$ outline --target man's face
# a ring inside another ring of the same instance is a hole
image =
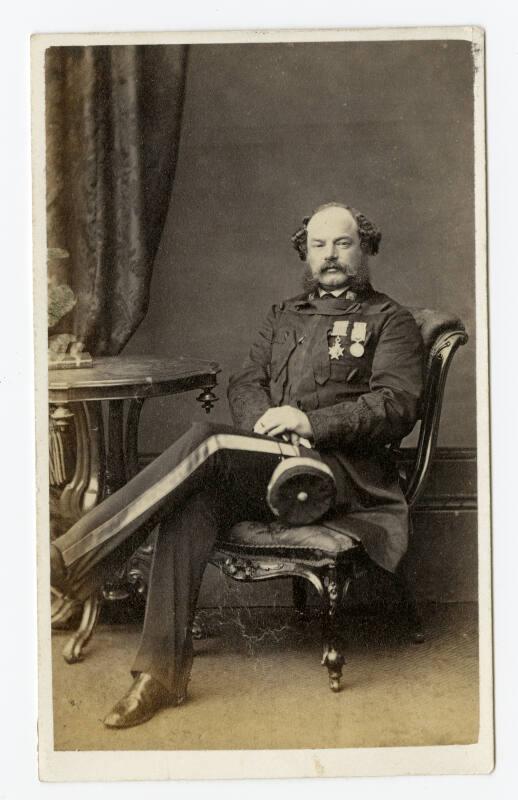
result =
[[[344,287],[349,282],[350,278],[361,277],[361,273],[366,270],[366,255],[361,249],[357,225],[356,221],[347,209],[336,207],[330,207],[316,213],[310,220],[307,226],[307,261],[312,277],[324,289],[332,290]]]

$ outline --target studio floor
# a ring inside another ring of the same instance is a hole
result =
[[[201,612],[208,637],[196,642],[196,654],[187,702],[182,707],[163,710],[145,725],[121,731],[107,730],[102,724],[103,718],[132,682],[129,670],[139,639],[139,625],[100,624],[82,663],[67,666],[60,655],[67,633],[53,633],[54,705],[55,750],[162,750],[300,748],[325,748],[467,744],[478,740],[478,645],[476,604],[452,604],[421,606],[427,636],[425,644],[411,644],[389,618],[356,610],[349,617],[343,690],[335,695],[328,689],[327,672],[320,664],[319,623],[315,616],[301,626],[292,609],[214,609]]]

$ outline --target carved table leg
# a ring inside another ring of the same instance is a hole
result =
[[[99,594],[92,594],[85,602],[83,606],[82,616],[80,624],[77,630],[67,641],[63,651],[63,657],[68,664],[78,663],[83,660],[83,651],[92,636],[99,616],[101,604]]]
[[[68,628],[70,624],[82,611],[82,603],[78,600],[68,597],[52,587],[51,588],[51,620],[52,630],[60,630]]]
[[[67,481],[67,457],[65,440],[68,439],[68,432],[71,427],[70,423],[73,418],[73,414],[65,405],[58,406],[51,404],[49,411],[49,482],[52,487],[62,487]]]
[[[101,406],[100,402],[77,402],[59,406],[51,412],[52,421],[60,436],[59,442],[53,442],[51,429],[51,449],[55,468],[51,472],[51,484],[54,477],[56,499],[51,507],[51,521],[55,536],[64,532],[85,513],[102,500],[104,492],[104,432]],[[61,629],[70,625],[80,612],[81,604],[77,601],[62,597],[54,593],[52,604],[52,629]],[[59,491],[68,473],[73,470],[73,474],[68,483]],[[62,439],[66,431],[69,451],[65,453],[65,443]],[[75,439],[73,446],[68,430]],[[70,467],[63,471],[63,465]]]
[[[70,403],[74,419],[76,438],[75,469],[71,481],[65,486],[59,502],[61,515],[73,523],[102,501],[105,494],[106,460],[102,407],[100,401]],[[77,630],[68,640],[63,651],[63,655],[68,664],[72,664],[82,660],[84,648],[92,636],[97,622],[100,610],[100,597],[96,595],[88,599],[83,605],[81,621]],[[64,620],[65,605],[59,614],[59,620],[54,614],[53,621],[55,625]],[[70,608],[70,614],[75,610],[73,604]]]
[[[145,398],[138,398],[130,400],[129,404],[126,422],[126,432],[124,442],[124,451],[126,474],[128,480],[135,476],[139,471],[138,456],[138,430],[140,417]]]
[[[106,464],[106,494],[112,494],[120,488],[126,483],[126,468],[123,437],[124,427],[124,400],[118,399],[111,399],[108,404],[108,450]]]
[[[345,662],[342,650],[341,638],[339,633],[337,616],[342,598],[348,590],[351,578],[347,577],[344,583],[343,573],[335,567],[328,567],[325,572],[323,580],[324,591],[323,616],[322,622],[323,648],[322,664],[328,668],[330,689],[335,692],[339,692],[342,673],[342,668]]]
[[[63,490],[59,503],[61,515],[69,520],[76,521],[85,513],[102,500],[104,492],[104,465],[105,461],[104,444],[104,431],[101,406],[100,402],[70,403],[74,419],[76,435],[76,463],[73,477]]]

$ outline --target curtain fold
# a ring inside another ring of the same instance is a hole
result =
[[[52,332],[73,332],[93,355],[116,354],[122,349],[147,312],[153,262],[159,243],[170,199],[178,151],[185,86],[187,46],[139,46],[52,47],[46,52],[46,156],[47,178],[47,243],[52,252],[67,250],[69,257],[49,261],[49,281],[51,285],[69,284],[76,297],[75,305]]]

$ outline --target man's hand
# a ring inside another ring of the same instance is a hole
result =
[[[293,444],[298,444],[301,437],[307,439],[312,439],[313,432],[307,415],[299,409],[288,406],[269,408],[259,419],[254,426],[254,432],[271,436],[283,435],[283,438],[287,438]]]

